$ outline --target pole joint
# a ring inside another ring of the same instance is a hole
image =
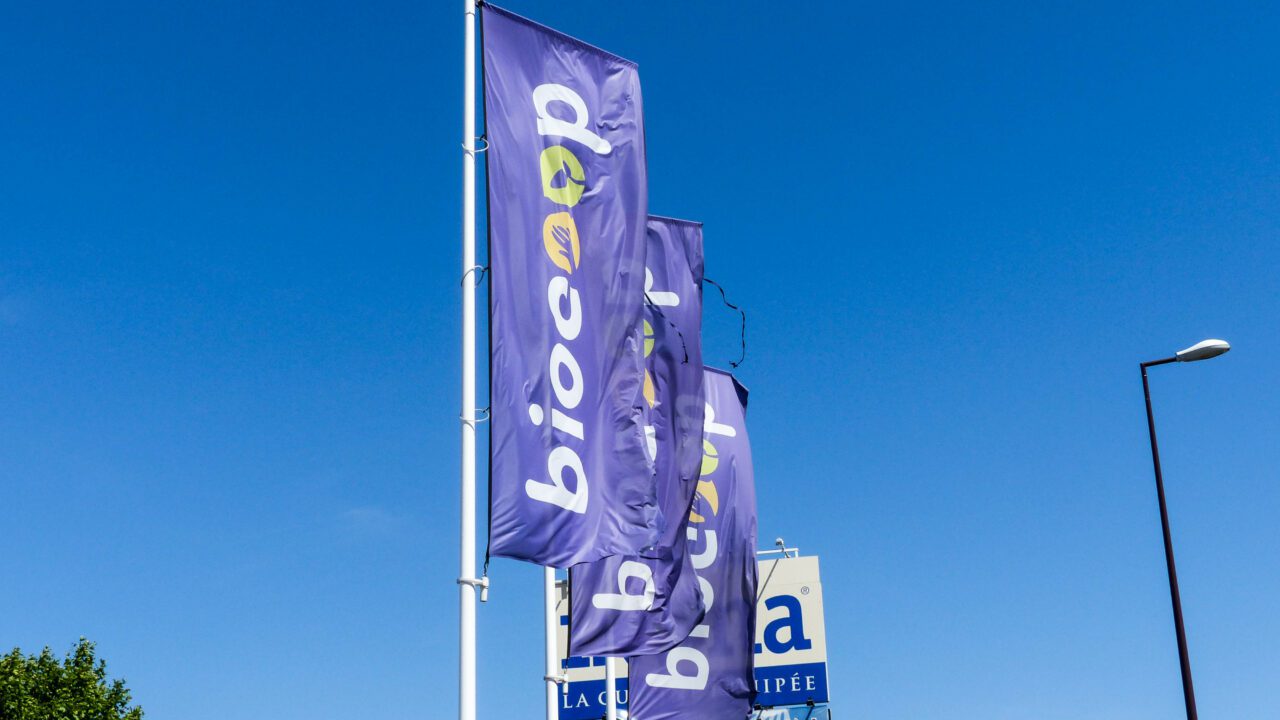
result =
[[[490,585],[489,579],[487,575],[480,578],[473,578],[461,577],[456,580],[457,584],[464,585],[480,589],[480,601],[483,603],[488,601],[488,592]]]

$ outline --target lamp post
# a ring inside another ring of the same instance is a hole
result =
[[[1140,363],[1156,485],[1162,526],[1164,546],[1176,634],[1187,719],[1198,720],[1178,585],[1164,489],[1147,373],[1148,367],[1177,362],[1190,362],[1212,358],[1230,350],[1230,345],[1224,340],[1210,339],[1199,343],[1176,353],[1173,357]]]

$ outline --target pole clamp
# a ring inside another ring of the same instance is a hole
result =
[[[477,425],[486,422],[490,419],[490,408],[488,407],[477,409],[480,417],[474,421],[468,420],[464,415],[459,415],[459,419],[463,424],[471,427],[474,432]]]
[[[488,270],[488,267],[477,264],[465,272],[460,281],[460,285],[465,285],[468,276],[476,272],[475,283],[477,286],[482,282],[485,275]]]
[[[487,575],[480,578],[458,578],[456,582],[460,585],[466,585],[471,587],[480,589],[480,602],[487,602],[488,598],[488,592],[490,584]]]
[[[553,682],[559,685],[567,684],[568,678],[566,674],[560,674],[556,675],[544,675],[544,681]]]
[[[474,157],[485,152],[489,149],[489,144],[487,139],[484,135],[476,136],[474,140],[483,143],[483,147],[475,148],[468,147],[466,143],[462,143],[463,153]]]

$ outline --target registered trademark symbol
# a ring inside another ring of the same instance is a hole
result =
[[[801,591],[802,594],[806,595],[810,592],[808,587],[806,586],[802,586]]]

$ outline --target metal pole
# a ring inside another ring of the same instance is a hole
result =
[[[558,622],[556,607],[556,588],[555,569],[551,567],[544,567],[544,600],[545,648],[546,720],[556,720],[558,712],[558,654],[556,646]]]
[[[461,430],[459,595],[459,720],[476,720],[476,597],[475,560],[475,407],[475,281],[469,275],[475,264],[475,31],[476,0],[464,0],[464,53],[462,205],[462,255]]]
[[[614,657],[605,657],[607,705],[606,706],[606,720],[617,720],[617,713],[616,666]]]
[[[1155,477],[1162,525],[1164,546],[1180,663],[1182,681],[1187,720],[1198,720],[1178,584],[1160,462],[1147,372],[1147,367],[1175,362],[1175,357],[1140,364],[1141,370]]]

